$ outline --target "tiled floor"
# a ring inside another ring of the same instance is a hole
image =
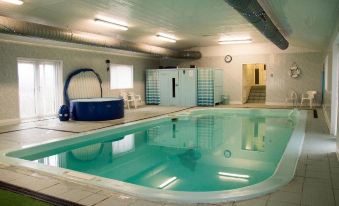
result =
[[[318,108],[319,118],[317,119],[313,118],[313,114],[310,110],[308,116],[305,140],[302,154],[299,161],[296,174],[294,180],[282,188],[278,191],[260,198],[244,201],[227,203],[211,204],[198,204],[199,206],[208,205],[231,206],[324,206],[339,206],[339,165],[335,153],[335,138],[329,135],[324,121],[322,112]],[[92,205],[105,206],[111,205],[118,206],[122,205],[135,206],[179,206],[185,204],[172,204],[142,200],[128,195],[116,193],[100,188],[92,186],[79,184],[76,180],[66,180],[62,178],[55,177],[28,169],[11,166],[0,163],[0,180],[46,194],[85,205]],[[72,134],[106,127],[114,124],[118,124],[159,115],[184,109],[185,108],[159,107],[145,107],[135,110],[128,111],[124,120],[104,122],[74,122],[62,123],[57,120],[51,120],[4,127],[0,127],[0,150],[6,149],[19,148],[29,145],[50,141],[55,141],[67,138]]]

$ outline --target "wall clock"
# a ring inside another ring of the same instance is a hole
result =
[[[226,55],[224,59],[226,63],[230,63],[232,60],[232,56],[228,55]]]
[[[227,149],[224,151],[224,154],[225,158],[230,158],[232,155],[231,151]]]

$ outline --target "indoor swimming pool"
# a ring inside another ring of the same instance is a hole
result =
[[[212,202],[222,200],[228,200],[245,199],[267,193],[287,183],[293,176],[304,135],[306,112],[294,110],[246,109],[197,109],[167,116],[124,125],[79,135],[70,139],[10,152],[6,154],[13,161],[19,164],[23,163],[27,166],[67,177],[67,173],[77,176],[80,181],[110,188],[114,190],[138,196],[145,197],[152,195],[152,199],[158,199],[185,202]]]

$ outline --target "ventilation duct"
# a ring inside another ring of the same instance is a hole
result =
[[[197,51],[181,51],[180,53],[179,51],[177,55],[179,55],[175,58],[188,59],[200,59],[202,55],[201,56],[201,52]]]
[[[260,5],[257,0],[225,0],[226,4],[227,3],[235,9],[245,18],[251,23],[267,38],[271,41],[277,46],[281,49],[284,50],[288,48],[289,44],[288,42],[279,31],[270,18],[263,9]]]
[[[201,53],[196,51],[178,51],[145,44],[136,43],[102,36],[85,33],[75,32],[68,30],[55,27],[22,21],[15,20],[10,18],[0,16],[0,33],[29,37],[39,38],[57,41],[72,43],[102,47],[122,50],[134,52],[139,52],[149,54],[155,56],[159,56],[177,58],[193,59],[197,59],[201,58]]]

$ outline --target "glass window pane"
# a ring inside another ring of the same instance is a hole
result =
[[[110,85],[111,89],[129,89],[133,88],[133,66],[131,65],[111,65],[110,68]]]
[[[22,119],[35,117],[36,115],[35,102],[35,75],[34,64],[32,63],[18,63],[18,67],[19,87],[19,96],[20,118]]]
[[[57,85],[56,76],[56,72],[57,72],[54,64],[40,64],[39,67],[40,88],[39,89],[40,93],[39,110],[39,115],[42,116],[48,116],[53,115],[57,113],[56,97]]]

